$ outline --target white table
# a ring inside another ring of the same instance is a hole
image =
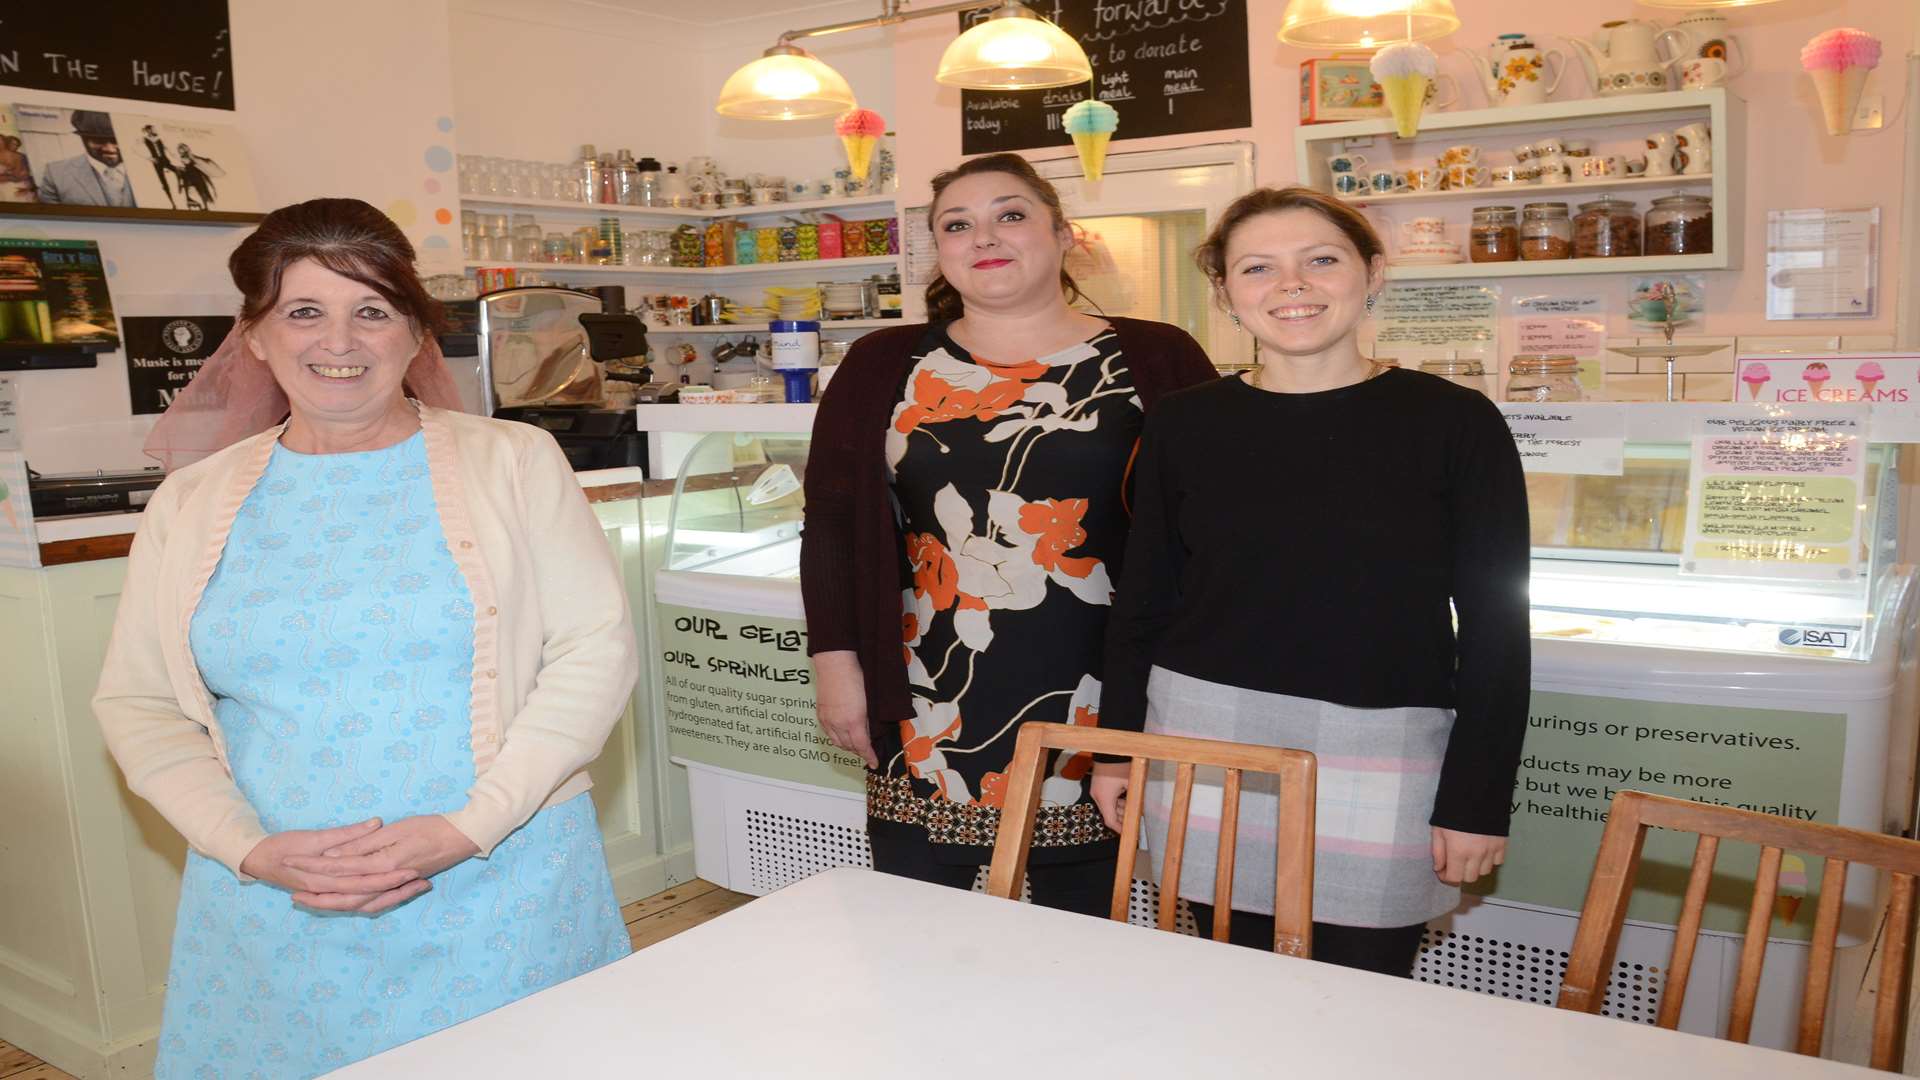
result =
[[[1886,1073],[1345,969],[927,885],[862,870],[841,869],[795,884],[593,973],[332,1074],[338,1080],[555,1076],[628,1080],[636,1076],[935,1077],[1338,1076],[1343,1080],[1525,1077],[1700,1080],[1711,1077],[1870,1077]]]

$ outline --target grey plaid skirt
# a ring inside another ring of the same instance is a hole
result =
[[[1148,686],[1147,732],[1309,750],[1317,756],[1316,846],[1313,918],[1318,921],[1358,927],[1397,927],[1423,923],[1458,906],[1459,889],[1442,883],[1433,870],[1429,819],[1453,720],[1451,710],[1427,707],[1359,709],[1303,698],[1227,686],[1154,667]],[[1237,833],[1232,906],[1239,911],[1273,913],[1277,778],[1247,773],[1243,778]],[[1202,768],[1196,778],[1179,886],[1182,898],[1212,903],[1224,774]],[[1143,810],[1146,847],[1158,881],[1160,853],[1166,849],[1174,767],[1157,763],[1150,772]]]

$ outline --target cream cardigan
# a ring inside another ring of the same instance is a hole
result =
[[[638,674],[638,654],[623,584],[598,520],[556,442],[539,428],[420,406],[433,494],[448,547],[470,590],[474,614],[470,718],[476,779],[465,806],[446,817],[478,846],[482,857],[536,812],[589,789],[587,772],[628,702]],[[133,791],[153,804],[195,849],[235,870],[267,832],[232,778],[211,698],[190,653],[189,625],[244,500],[264,471],[283,427],[275,427],[169,476],[154,494],[132,544],[126,580],[93,707],[107,744]]]

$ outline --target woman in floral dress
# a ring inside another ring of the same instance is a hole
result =
[[[801,569],[822,724],[831,741],[867,760],[869,836],[877,869],[964,889],[990,859],[1016,735],[1023,721],[1098,724],[1103,633],[1128,527],[1128,471],[1145,412],[1161,395],[1215,375],[1198,344],[1177,326],[1086,314],[1069,306],[1079,293],[1061,267],[1073,240],[1055,191],[1018,155],[992,155],[935,177],[930,215],[941,273],[927,290],[930,323],[889,329],[860,340],[821,404],[807,476],[808,518]],[[1078,754],[1051,761],[1028,876],[1036,902],[1089,913],[1104,913],[1110,894],[1116,840],[1087,796],[1088,759]]]

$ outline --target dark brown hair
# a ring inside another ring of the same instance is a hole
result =
[[[445,316],[441,303],[428,295],[414,268],[415,248],[392,220],[363,200],[323,197],[274,210],[234,251],[228,260],[231,278],[244,297],[239,321],[246,325],[261,319],[278,301],[285,269],[305,258],[372,289],[391,304],[425,336],[444,330]]]
[[[1308,210],[1318,214],[1339,229],[1355,247],[1370,275],[1374,257],[1384,255],[1384,246],[1370,222],[1360,212],[1337,198],[1302,186],[1290,186],[1283,188],[1259,188],[1236,199],[1222,214],[1207,237],[1194,251],[1195,262],[1215,286],[1220,286],[1226,275],[1226,250],[1232,234],[1249,220],[1265,214],[1293,210]]]
[[[1024,157],[1013,153],[998,153],[972,159],[935,176],[931,182],[932,199],[927,212],[930,229],[937,229],[934,219],[943,192],[953,183],[965,177],[989,173],[1009,175],[1029,188],[1036,200],[1046,207],[1056,230],[1068,228],[1068,224],[1058,192],[1050,182],[1040,175]],[[960,318],[964,313],[963,298],[942,275],[936,274],[925,290],[925,303],[929,322],[945,322]],[[1061,290],[1069,302],[1084,298],[1072,276],[1063,267],[1060,273]]]

